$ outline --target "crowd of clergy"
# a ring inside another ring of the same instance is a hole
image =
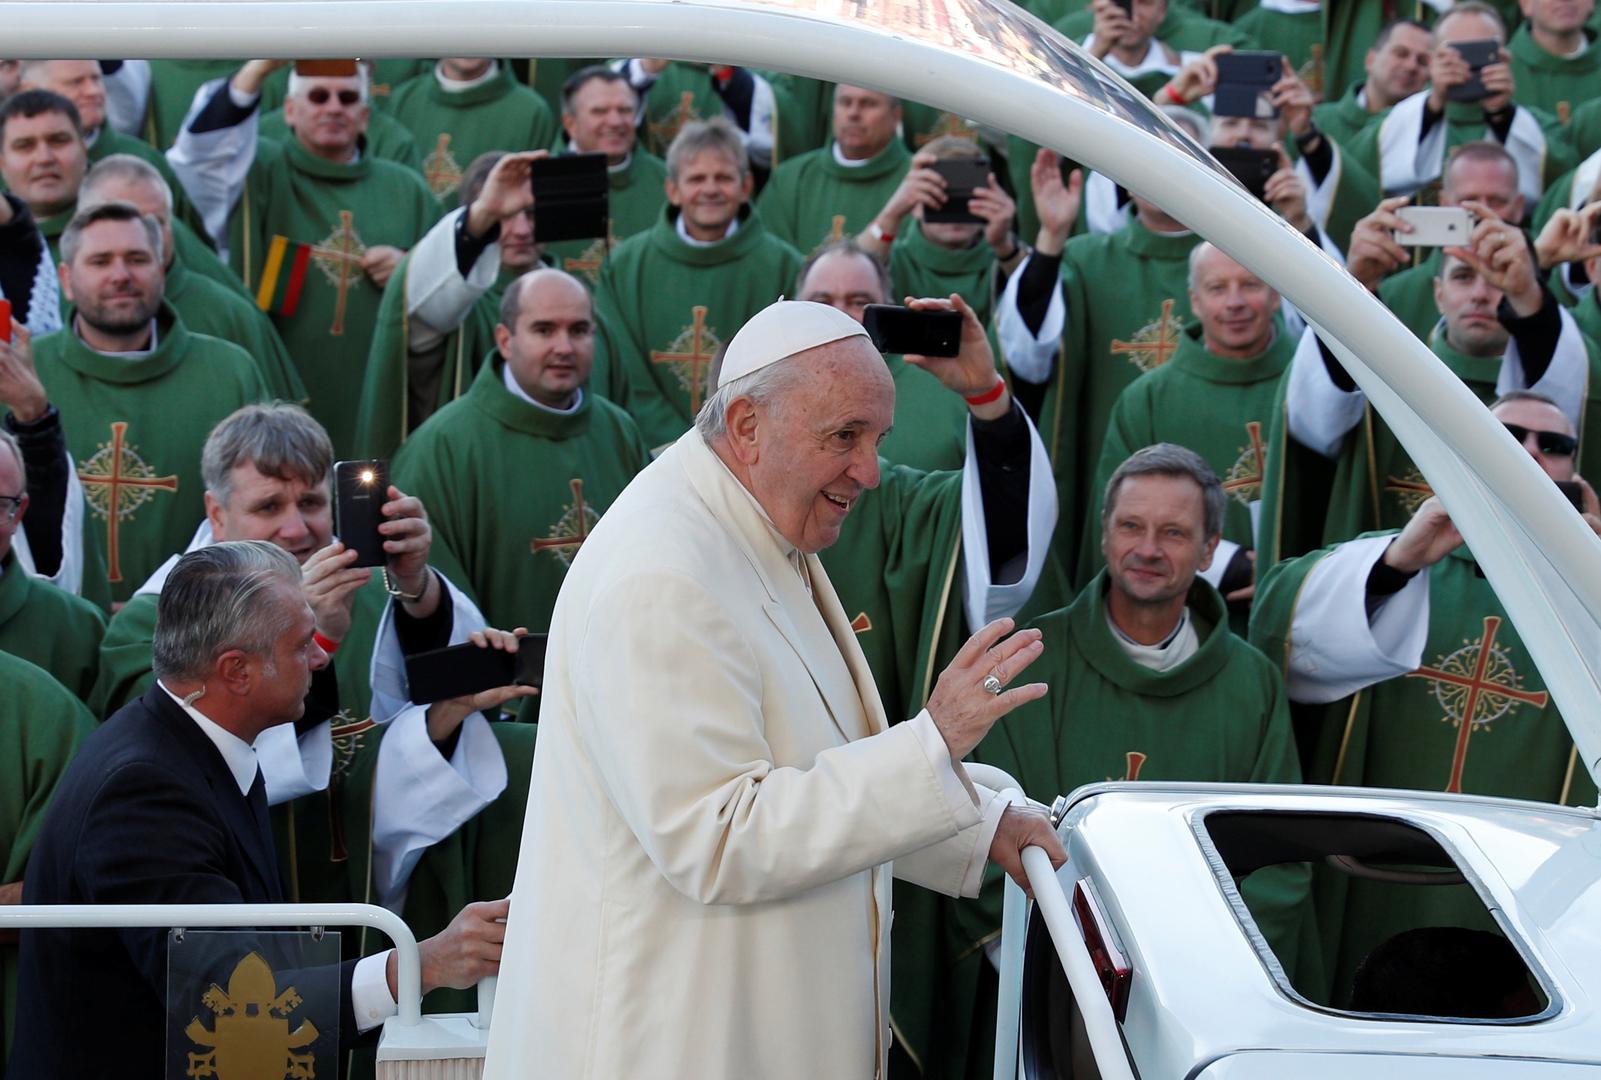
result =
[[[0,368],[0,905],[24,901],[29,851],[56,780],[92,727],[150,687],[156,602],[179,555],[223,540],[268,540],[294,554],[330,665],[314,678],[304,719],[257,741],[288,900],[380,902],[431,935],[466,904],[510,893],[538,728],[538,699],[517,691],[420,708],[409,701],[403,658],[491,627],[544,632],[566,572],[599,518],[653,456],[689,430],[714,387],[721,346],[778,297],[820,301],[861,319],[866,305],[943,298],[978,330],[963,383],[886,354],[897,397],[879,485],[852,509],[839,543],[822,554],[893,723],[922,708],[935,674],[973,630],[1001,614],[1044,630],[1046,697],[1005,718],[971,756],[1011,771],[1038,801],[1105,780],[1305,782],[1413,788],[1594,805],[1597,795],[1535,666],[1438,497],[1328,346],[1270,286],[1147,199],[1009,133],[873,90],[745,67],[631,60],[0,61],[0,294],[9,304]],[[1601,51],[1594,1],[1032,0],[1027,6],[1121,75],[1205,146],[1274,151],[1262,201],[1377,296],[1474,392],[1601,532],[1601,505],[1583,475],[1601,475],[1601,303]],[[995,867],[978,901],[895,887],[892,1074],[935,1078],[989,1074],[1001,877]],[[1246,900],[1300,993],[1343,1007],[1362,957],[1396,932],[1430,924],[1494,928],[1472,897],[1399,897],[1291,865],[1252,875]],[[529,176],[542,156],[605,153],[610,184],[607,235],[543,244]],[[330,474],[339,459],[390,459],[386,567],[359,570],[333,533]],[[1283,54],[1269,118],[1212,115],[1219,54],[1251,48]],[[1464,206],[1474,223],[1458,247],[1409,247],[1404,207]],[[924,219],[948,201],[940,161],[985,162],[968,223]],[[14,1040],[16,937],[0,939],[0,1063]],[[1476,70],[1453,45],[1487,41],[1500,51]],[[468,1009],[471,998],[439,990],[425,1009]]]

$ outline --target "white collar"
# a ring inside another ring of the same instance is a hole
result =
[[[877,155],[864,159],[849,159],[844,156],[836,140],[831,142],[830,146],[835,162],[845,168],[859,168],[868,164]]]
[[[1260,0],[1260,6],[1268,10],[1292,16],[1303,15],[1318,12],[1322,6],[1319,0]]]
[[[624,172],[631,167],[633,154],[631,150],[625,157],[623,161],[615,165],[609,164],[607,167],[609,176]]]
[[[524,391],[511,372],[509,364],[503,363],[503,383],[506,389],[520,400],[536,408],[555,415],[570,415],[578,410],[583,400],[583,388],[578,388],[573,405],[565,409],[559,409],[543,404]]]
[[[1188,660],[1200,648],[1190,611],[1186,606],[1176,627],[1164,641],[1154,645],[1144,645],[1135,641],[1122,631],[1113,619],[1109,607],[1104,610],[1104,615],[1115,639],[1131,660],[1143,667],[1158,672],[1170,670]]]
[[[766,525],[784,557],[800,579],[808,595],[812,595],[812,583],[804,554],[779,531],[768,513],[754,494],[732,472],[727,465],[711,446],[701,439],[701,444],[733,486],[755,511]]]
[[[256,751],[252,745],[225,729],[177,696],[159,680],[157,686],[192,719],[217,748],[240,790],[241,795],[247,796],[259,770]]]
[[[1149,41],[1146,53],[1136,65],[1128,65],[1119,60],[1110,50],[1102,60],[1106,65],[1127,79],[1152,73],[1175,74],[1186,61],[1196,58],[1197,54],[1180,54],[1176,49],[1174,54],[1180,58],[1178,63],[1170,62],[1161,42],[1154,35]],[[1095,36],[1092,32],[1083,43],[1086,50],[1092,47]]]
[[[436,62],[434,74],[442,89],[447,93],[460,93],[484,84],[499,76],[499,60],[494,60],[484,74],[476,78],[468,80],[457,80],[449,78],[443,74],[443,61]]]
[[[682,211],[676,216],[675,226],[679,238],[692,247],[710,247],[731,237],[738,231],[740,221],[737,215],[731,220],[723,237],[718,240],[710,241],[704,241],[696,239],[688,232]]]
[[[150,342],[147,348],[140,350],[133,350],[118,352],[107,352],[88,346],[79,329],[80,316],[75,316],[72,328],[72,332],[85,347],[100,355],[114,358],[131,360],[145,358],[157,351],[159,344],[159,335],[157,319],[152,318],[150,324]]]

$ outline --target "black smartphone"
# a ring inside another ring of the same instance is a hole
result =
[[[409,655],[405,659],[410,700],[415,704],[427,704],[510,685],[541,686],[548,636],[540,634],[522,637],[516,654],[468,643]]]
[[[1268,98],[1268,91],[1283,75],[1282,57],[1279,53],[1260,51],[1236,51],[1219,54],[1214,58],[1217,66],[1217,83],[1214,91],[1212,113],[1219,116],[1240,116],[1264,119],[1276,117],[1279,111]]]
[[[334,530],[337,538],[347,547],[359,553],[353,567],[383,566],[387,558],[383,546],[384,538],[377,529],[383,520],[381,509],[387,500],[389,462],[381,459],[338,461],[334,467],[335,507]]]
[[[1577,481],[1555,481],[1556,485],[1579,513],[1584,513],[1583,485]]]
[[[1447,100],[1465,102],[1478,102],[1490,95],[1482,82],[1482,68],[1500,61],[1501,44],[1493,39],[1453,42],[1453,47],[1470,66],[1472,73],[1468,81],[1448,89]]]
[[[934,162],[931,168],[944,179],[946,187],[946,203],[938,208],[925,208],[923,220],[927,223],[982,224],[984,220],[970,211],[970,198],[977,189],[987,186],[991,166],[987,159],[948,159]]]
[[[1132,17],[1132,0],[1112,0],[1112,3],[1123,10],[1131,19]]]
[[[908,354],[941,357],[953,357],[959,355],[963,316],[955,311],[916,311],[902,306],[871,304],[864,309],[863,324],[878,351],[887,354]]]
[[[544,243],[567,240],[600,238],[608,235],[609,203],[609,178],[606,153],[564,154],[537,160],[530,164],[530,182],[534,198],[534,230],[536,242]]]
[[[1275,151],[1243,147],[1214,147],[1211,152],[1218,162],[1259,199],[1264,199],[1267,180],[1279,169],[1279,160]]]

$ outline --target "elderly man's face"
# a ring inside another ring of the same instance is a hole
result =
[[[1472,267],[1459,259],[1448,256],[1443,261],[1440,276],[1434,280],[1434,293],[1438,309],[1445,322],[1447,341],[1452,347],[1470,356],[1495,357],[1504,354],[1509,338],[1508,332],[1496,316],[1497,308],[1504,294],[1488,282]]]
[[[1546,453],[1539,448],[1540,433],[1548,432],[1571,436],[1575,434],[1573,426],[1561,409],[1543,402],[1530,400],[1514,400],[1500,404],[1491,414],[1503,424],[1522,428],[1525,433],[1521,441],[1524,448],[1542,469],[1555,481],[1570,481],[1576,475],[1576,453]]]
[[[65,295],[77,306],[79,316],[92,327],[110,334],[126,334],[145,326],[158,313],[164,290],[164,276],[145,226],[139,221],[101,220],[83,229],[73,263],[64,266],[62,279]]]
[[[1115,503],[1107,509],[1103,519],[1102,546],[1111,586],[1136,606],[1160,607],[1188,593],[1198,572],[1210,566],[1219,538],[1205,535],[1203,494],[1199,485],[1187,476],[1149,474],[1126,477],[1119,487]]]
[[[607,154],[609,164],[620,165],[634,149],[636,138],[635,113],[637,99],[633,90],[624,82],[594,78],[581,85],[573,95],[569,112],[563,113],[563,127],[574,150],[581,152],[602,152]]]
[[[666,182],[668,200],[681,211],[690,227],[709,232],[723,232],[751,195],[753,179],[748,173],[741,175],[738,164],[732,156],[717,148],[707,148],[682,161],[678,176],[670,176]]]
[[[298,93],[287,97],[284,104],[284,120],[305,148],[314,155],[331,161],[342,162],[349,161],[356,149],[358,140],[366,132],[370,115],[369,105],[360,98],[362,81],[359,77],[304,76],[297,79]]]
[[[814,349],[783,362],[806,365],[804,371],[783,395],[757,408],[757,455],[749,470],[751,490],[780,533],[802,552],[817,553],[836,542],[848,513],[865,490],[879,486],[878,445],[893,423],[894,385],[883,359],[865,338],[853,338]]]
[[[863,160],[873,157],[886,148],[895,136],[902,114],[901,106],[887,95],[842,84],[836,87],[833,105],[833,135],[846,159]]]
[[[60,112],[44,112],[32,117],[12,116],[5,124],[0,139],[0,175],[14,194],[26,203],[36,218],[47,217],[68,210],[76,200],[80,184],[87,169],[87,149],[68,117]]]
[[[15,452],[8,446],[0,445],[0,562],[10,554],[14,535],[21,525],[28,501],[24,485],[20,463]]]
[[[519,299],[519,311],[515,326],[496,325],[496,344],[518,386],[536,401],[553,408],[567,408],[592,371],[594,352],[594,324],[590,296],[582,284],[565,274],[554,270],[538,272],[523,285]]]
[[[1201,256],[1195,267],[1190,294],[1191,307],[1201,325],[1205,346],[1217,355],[1241,358],[1255,356],[1267,348],[1273,332],[1272,319],[1280,304],[1278,294],[1253,273],[1219,250],[1211,249]]]
[[[226,503],[221,503],[208,491],[205,496],[206,512],[218,541],[267,541],[287,551],[302,565],[316,552],[332,542],[332,521],[329,480],[326,476],[314,485],[295,477],[283,478],[262,474],[251,461],[234,467],[231,474],[231,490]]]
[[[888,300],[883,294],[879,275],[867,255],[855,255],[845,252],[834,252],[819,258],[808,272],[800,290],[800,299],[829,305],[848,314],[859,323],[863,320],[865,307],[869,304],[883,304]]]
[[[34,80],[38,87],[58,94],[70,100],[78,110],[84,129],[92,132],[99,128],[105,121],[106,95],[103,76],[98,61],[80,60],[53,60],[42,63]]]

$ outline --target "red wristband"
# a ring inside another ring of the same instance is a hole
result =
[[[1172,104],[1183,107],[1188,104],[1186,100],[1176,89],[1170,82],[1165,88],[1165,95]]]
[[[326,637],[319,631],[315,631],[313,637],[314,642],[327,654],[331,656],[336,653],[339,647],[339,643],[331,640]]]
[[[989,390],[979,395],[965,398],[966,403],[971,406],[982,406],[996,401],[1006,392],[1007,386],[1003,378],[998,377],[995,385]]]

